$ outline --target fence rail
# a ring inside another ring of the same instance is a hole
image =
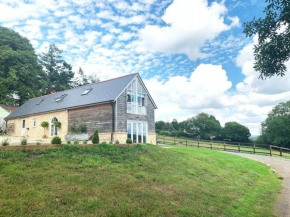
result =
[[[228,151],[248,153],[261,154],[273,156],[281,156],[289,157],[290,159],[290,149],[272,145],[261,144],[249,143],[235,142],[227,141],[205,140],[190,139],[186,138],[174,137],[170,137],[158,135],[157,138],[157,143],[160,143],[170,145],[182,145],[201,148],[207,148],[211,149]]]

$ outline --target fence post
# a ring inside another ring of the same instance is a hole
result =
[[[212,148],[212,139],[210,144],[211,146],[211,150]]]
[[[240,143],[238,143],[238,150],[240,153]]]
[[[280,156],[282,156],[282,147],[280,147]]]
[[[163,136],[163,144],[165,144],[165,136]]]
[[[255,150],[255,144],[254,142],[253,147],[254,155],[256,153]]]
[[[272,156],[272,145],[270,145],[270,156]]]
[[[198,141],[198,149],[199,147],[199,139]]]
[[[224,150],[226,150],[226,143],[224,141]]]
[[[186,141],[186,146],[188,146],[187,142],[187,138]]]
[[[176,137],[174,137],[174,145],[176,145]]]

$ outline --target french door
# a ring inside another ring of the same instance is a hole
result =
[[[148,126],[147,122],[143,122],[137,121],[139,122],[132,121],[128,121],[127,124],[127,138],[129,138],[131,139],[133,143],[145,143],[147,142],[148,134]]]

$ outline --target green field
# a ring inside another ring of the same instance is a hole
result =
[[[274,216],[273,207],[282,183],[271,171],[268,167],[260,163],[225,153],[210,150],[187,147],[180,147],[167,149],[150,145],[137,145],[133,147],[116,147],[108,145],[100,145],[93,147],[63,146],[59,148],[33,151],[0,151],[0,216],[244,216]]]
[[[235,152],[239,152],[239,148],[237,143],[226,142],[226,146],[224,146],[224,142],[216,141],[213,140],[212,143],[209,141],[199,141],[199,146],[202,148],[207,148],[211,149],[231,151]],[[198,145],[198,141],[193,139],[187,138],[181,138],[177,137],[174,143],[174,137],[170,137],[158,135],[157,140],[164,144],[169,145],[186,146],[186,143],[188,146],[197,147]],[[255,144],[255,153],[257,154],[270,155],[270,149],[269,145],[263,145]],[[254,153],[254,151],[253,144],[249,143],[240,143],[240,152],[249,153]],[[280,156],[280,150],[277,148],[273,147],[272,150],[272,155],[275,156]],[[283,157],[290,158],[290,152],[282,149],[282,153]]]

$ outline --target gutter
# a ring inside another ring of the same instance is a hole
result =
[[[112,110],[112,129],[111,136],[111,140],[113,143],[115,128],[115,106],[114,102],[109,103],[111,104]]]

